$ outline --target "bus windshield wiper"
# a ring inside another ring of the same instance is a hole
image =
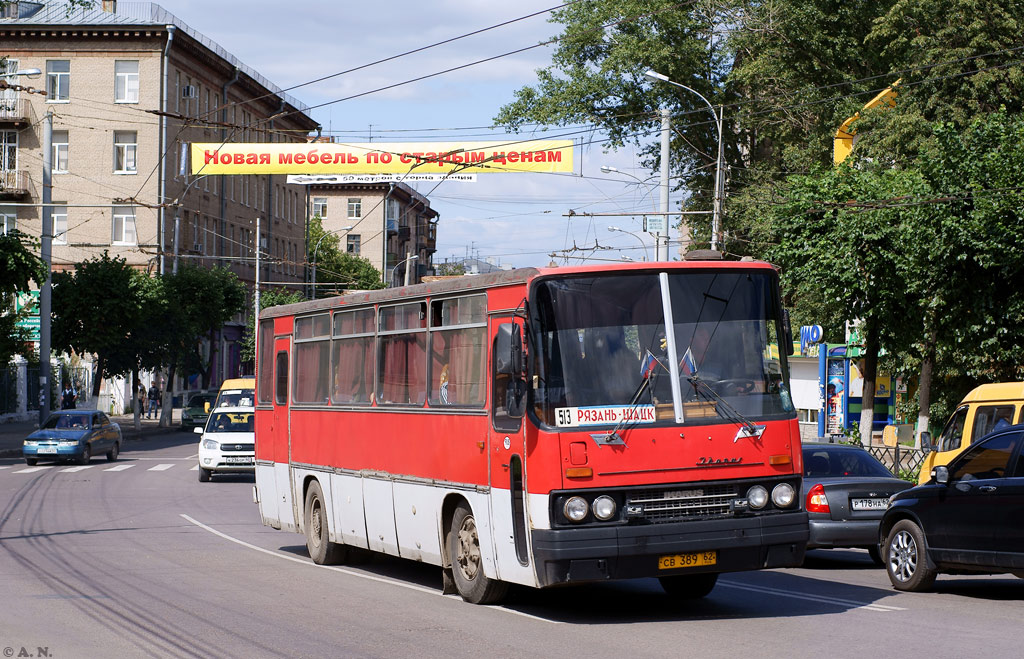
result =
[[[715,411],[725,419],[740,423],[741,427],[734,438],[734,443],[742,437],[759,437],[766,427],[756,425],[744,416],[722,397],[714,389],[709,383],[701,378],[695,373],[686,378],[698,392],[702,392],[709,401],[715,404]],[[723,407],[724,413],[718,409]]]

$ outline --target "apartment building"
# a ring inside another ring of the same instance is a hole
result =
[[[424,277],[434,275],[433,255],[436,251],[436,232],[439,213],[431,207],[428,199],[404,183],[346,183],[314,184],[309,186],[310,217],[320,216],[324,229],[339,236],[341,249],[369,260],[381,273],[388,286],[404,285],[408,271],[408,283],[420,283]]]
[[[53,269],[58,270],[109,251],[142,271],[168,273],[185,263],[229,267],[250,287],[255,280],[256,226],[260,217],[259,241],[263,248],[262,282],[299,288],[305,279],[305,189],[287,184],[285,176],[189,176],[184,145],[193,142],[304,142],[317,125],[305,106],[180,19],[153,3],[104,1],[92,9],[68,11],[65,0],[42,2],[13,2],[0,12],[0,58],[6,57],[5,73],[39,68],[39,79],[5,76],[0,81],[45,90],[45,95],[0,89],[0,217],[4,230],[14,227],[39,238],[41,229],[43,127],[47,113],[52,114]],[[242,319],[233,327],[225,329],[218,378],[238,374],[238,348]]]

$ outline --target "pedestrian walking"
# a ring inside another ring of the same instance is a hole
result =
[[[147,411],[146,418],[148,419],[152,416],[158,418],[158,406],[160,395],[160,391],[155,382],[149,387],[148,396],[149,406]]]

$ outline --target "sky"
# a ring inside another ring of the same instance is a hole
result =
[[[315,108],[311,113],[327,133],[347,142],[384,141],[508,141],[509,133],[491,126],[501,107],[514,100],[516,90],[536,83],[536,70],[550,65],[553,47],[540,46],[509,56],[499,56],[538,44],[562,33],[559,25],[548,22],[558,0],[518,0],[514,3],[477,0],[391,0],[381,4],[343,0],[296,0],[286,3],[246,0],[163,0],[159,4],[283,89],[539,12],[537,16],[288,92],[311,107],[369,91],[363,96]],[[472,256],[518,267],[547,265],[555,252],[557,264],[599,263],[599,259],[653,259],[653,238],[642,231],[642,217],[565,217],[570,212],[631,212],[657,206],[656,172],[641,169],[631,148],[607,153],[601,143],[576,146],[574,174],[480,174],[475,182],[414,183],[440,214],[435,264]],[[491,61],[378,92],[374,90],[492,57]],[[557,126],[524,134],[520,138],[552,138],[563,133]],[[570,251],[567,259],[563,250],[599,245],[602,250]],[[613,166],[623,173],[601,173],[601,166]],[[607,230],[614,225],[633,234]]]

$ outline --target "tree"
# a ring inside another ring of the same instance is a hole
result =
[[[210,269],[194,266],[184,266],[177,273],[164,275],[161,279],[165,303],[162,323],[156,328],[161,334],[164,347],[164,362],[168,367],[168,382],[172,382],[178,370],[187,374],[197,373],[201,375],[203,389],[209,386],[212,365],[216,362],[217,348],[216,333],[237,314],[244,310],[247,298],[246,289],[234,273],[225,268],[217,267]],[[170,425],[170,405],[163,404],[160,425]],[[210,349],[205,356],[202,349],[204,342]],[[164,390],[165,404],[168,400],[169,392]]]
[[[260,293],[260,311],[269,307],[300,302],[304,300],[303,294],[285,289],[270,289]],[[241,361],[253,364],[255,353],[255,319],[250,317],[245,335],[243,339],[240,353]]]
[[[672,0],[596,0],[570,4],[552,13],[551,22],[564,25],[552,59],[552,65],[537,72],[538,84],[517,91],[515,100],[499,109],[495,122],[515,131],[532,122],[560,127],[580,123],[594,126],[608,134],[604,149],[614,149],[630,143],[638,147],[644,166],[657,170],[660,157],[658,134],[660,127],[657,109],[666,106],[674,116],[671,167],[672,176],[686,183],[693,208],[710,208],[718,140],[717,128],[706,105],[698,96],[667,84],[649,85],[643,74],[651,68],[695,89],[717,106],[737,100],[726,83],[731,58],[722,34],[733,19],[738,2],[728,0],[679,3]],[[731,163],[739,158],[736,141],[726,140],[727,158]]]
[[[441,276],[457,276],[466,274],[466,269],[465,264],[445,261],[445,262],[437,266],[437,274]]]
[[[57,351],[75,351],[81,354],[94,353],[96,357],[92,396],[98,397],[102,379],[107,376],[125,375],[137,369],[139,362],[138,341],[149,341],[145,338],[152,328],[141,325],[147,303],[146,276],[130,267],[123,258],[111,258],[107,251],[102,256],[77,264],[74,271],[57,272],[53,276],[53,295],[52,346]]]
[[[335,292],[347,290],[373,290],[383,288],[381,273],[367,259],[340,250],[340,238],[337,234],[324,230],[318,214],[310,220],[309,241],[310,251],[307,256],[308,262],[316,264],[318,297],[326,290]],[[333,287],[323,285],[336,284],[338,285]]]
[[[30,305],[18,311],[15,310],[15,302],[18,295],[28,293],[31,281],[40,287],[45,280],[46,272],[45,264],[32,251],[34,244],[32,240],[20,232],[14,230],[0,236],[0,311],[0,363],[7,363],[13,355],[18,354],[28,357],[31,352],[30,334],[27,328],[19,327],[18,323],[27,318],[30,312]]]

